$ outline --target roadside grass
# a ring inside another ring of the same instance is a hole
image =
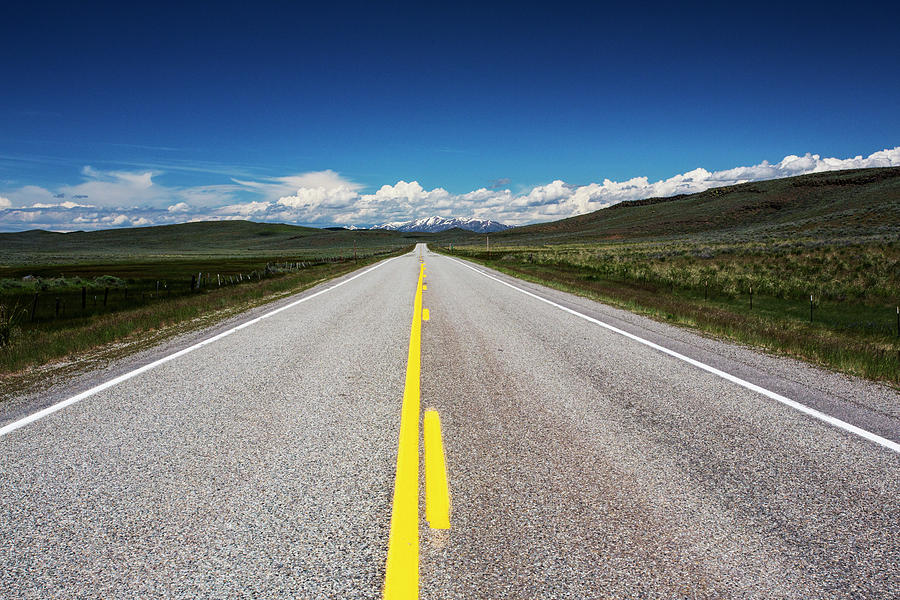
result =
[[[69,316],[41,318],[32,323],[29,319],[29,307],[18,298],[12,303],[7,295],[3,318],[8,322],[12,318],[8,343],[0,349],[0,374],[5,378],[36,366],[81,355],[101,347],[151,336],[158,343],[158,333],[164,331],[175,334],[210,325],[243,311],[299,292],[323,281],[340,276],[383,259],[410,251],[408,247],[395,251],[369,255],[355,261],[351,258],[322,260],[296,268],[270,268],[270,274],[246,279],[242,284],[203,287],[192,292],[183,285],[177,295],[155,294],[155,279],[131,279],[131,285],[144,290],[143,296],[134,290],[131,297],[136,304],[108,304],[106,312],[95,312],[93,306],[84,313],[80,311],[81,292],[80,287],[74,293],[80,305],[70,309]],[[124,343],[121,348],[136,348],[141,345]],[[197,264],[183,265],[193,272]],[[171,264],[159,263],[170,272]],[[3,396],[11,391],[3,389]]]
[[[834,370],[900,386],[900,340],[897,336],[896,308],[900,274],[900,247],[895,243],[830,243],[785,241],[768,245],[740,243],[715,245],[703,240],[682,239],[625,243],[495,248],[490,254],[480,247],[454,247],[452,253],[511,275],[590,298],[651,317],[780,354],[799,358]],[[750,288],[753,287],[753,304],[750,308]],[[447,247],[435,249],[449,254]],[[810,293],[813,298],[810,322]]]
[[[353,261],[354,249],[333,249],[334,255],[330,256],[317,252],[307,252],[273,258],[255,256],[226,258],[201,256],[191,260],[184,259],[152,260],[145,256],[137,256],[130,263],[116,262],[67,263],[47,265],[17,265],[0,267],[0,305],[21,307],[27,313],[23,319],[29,324],[86,317],[135,308],[140,305],[152,304],[201,291],[248,284],[328,263]],[[389,254],[394,248],[373,248],[355,253],[358,261]]]

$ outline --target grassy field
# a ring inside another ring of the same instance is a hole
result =
[[[27,368],[92,350],[100,346],[151,334],[167,328],[176,333],[186,331],[192,322],[205,326],[249,308],[301,291],[324,280],[339,276],[388,256],[368,256],[360,260],[325,261],[262,278],[220,287],[216,286],[173,296],[148,294],[133,303],[124,303],[113,305],[102,311],[91,305],[82,313],[79,308],[69,308],[69,313],[57,318],[45,318],[32,323],[26,314],[20,313],[12,322],[12,334],[8,344],[0,352],[0,374],[10,374]]]
[[[53,273],[58,266],[101,265],[114,269],[136,263],[154,263],[175,261],[216,263],[238,259],[297,260],[353,255],[354,247],[361,253],[410,245],[417,235],[375,230],[356,231],[319,229],[280,224],[256,223],[244,221],[190,223],[165,226],[117,229],[85,232],[57,233],[38,230],[0,234],[0,277],[25,274],[44,269]]]
[[[141,339],[155,340],[207,325],[247,309],[289,295],[374,262],[410,250],[412,242],[402,233],[334,231],[243,222],[226,222],[65,234],[38,231],[0,235],[0,373],[8,383],[32,368],[56,361],[71,361],[102,348],[121,348],[121,354],[142,348]]]
[[[852,374],[900,386],[900,340],[898,336],[897,307],[900,302],[900,169],[874,169],[819,174],[720,189],[678,198],[636,202],[553,223],[531,226],[491,235],[491,253],[484,244],[454,245],[453,252],[510,274],[583,295],[657,318]]]

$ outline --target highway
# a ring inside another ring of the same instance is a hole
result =
[[[193,339],[184,339],[79,382],[80,389],[53,390],[43,399],[0,404],[0,598],[383,598],[388,568],[399,583],[389,597],[454,598],[900,598],[900,394],[890,389],[721,342],[434,253],[420,245],[413,253],[379,263]],[[444,470],[422,460],[426,453],[445,458],[450,528],[432,529],[426,515],[425,486]],[[422,416],[428,408],[439,414],[442,453],[422,448]],[[386,564],[390,545],[413,556]],[[413,543],[403,546],[404,522],[412,524]]]

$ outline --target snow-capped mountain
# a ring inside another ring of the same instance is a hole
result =
[[[458,228],[480,233],[488,233],[502,231],[511,227],[492,220],[449,218],[434,216],[411,221],[387,223],[373,227],[372,229],[382,229],[406,232],[420,232],[435,233],[454,228]]]

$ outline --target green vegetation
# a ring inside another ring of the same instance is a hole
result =
[[[120,229],[85,232],[57,233],[38,230],[0,234],[0,276],[7,277],[11,269],[17,273],[37,275],[42,268],[51,274],[57,274],[56,266],[95,265],[115,271],[122,265],[176,261],[191,263],[200,261],[212,264],[243,258],[258,262],[260,258],[273,261],[351,256],[355,246],[358,253],[410,245],[416,234],[399,234],[395,232],[374,230],[357,231],[317,229],[279,224],[257,223],[245,221],[224,221],[190,223],[166,226]]]
[[[383,258],[388,255],[372,255],[360,260],[323,261],[282,273],[250,278],[244,283],[197,289],[173,295],[146,293],[130,303],[126,300],[101,309],[89,301],[85,311],[71,306],[58,318],[46,317],[30,321],[29,307],[19,306],[6,310],[6,320],[13,315],[8,342],[0,351],[0,373],[9,374],[25,368],[91,350],[103,345],[157,333],[166,328],[173,334],[200,326],[205,326],[247,309],[303,290],[322,281],[339,276]],[[406,248],[393,254],[410,250]]]
[[[900,169],[873,169],[820,174],[730,187],[672,199],[658,199],[629,203],[571,219],[492,234],[490,254],[482,241],[478,246],[454,244],[453,253],[477,261],[507,273],[586,296],[660,319],[768,350],[801,358],[840,371],[900,386],[900,349],[896,308],[900,301]]]
[[[134,351],[172,335],[211,324],[252,307],[281,298],[389,256],[408,251],[413,241],[403,234],[374,231],[319,230],[298,227],[240,222],[222,222],[65,234],[36,231],[0,235],[0,373],[5,379],[0,394],[9,393],[31,368],[62,359],[69,362],[106,348],[116,348],[110,358]]]
[[[728,242],[740,241],[766,244],[782,242],[809,241],[832,244],[843,240],[881,242],[896,240],[900,229],[900,168],[880,168],[829,172],[711,189],[695,194],[620,203],[609,208],[558,221],[517,228],[491,235],[491,243],[527,245],[588,242],[680,239]]]

